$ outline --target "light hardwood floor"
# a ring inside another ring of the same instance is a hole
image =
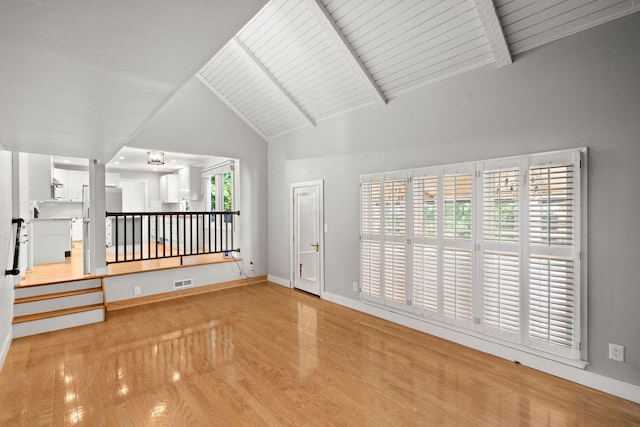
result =
[[[64,262],[35,265],[32,269],[27,271],[20,283],[19,287],[31,286],[62,281],[69,281],[89,278],[93,276],[83,274],[82,249],[83,241],[74,241],[72,245],[71,256],[66,258]],[[224,259],[222,254],[201,254],[197,255],[183,256],[182,261],[179,257],[109,264],[108,269],[108,275],[128,274],[138,272],[157,270],[187,266],[227,262],[233,262],[228,259]],[[107,252],[107,261],[112,261],[116,258],[113,253]],[[157,244],[159,253],[162,253],[163,245]],[[155,253],[156,244],[152,243],[152,253]],[[135,256],[140,257],[139,253]]]
[[[106,322],[14,340],[0,378],[0,426],[68,425],[105,426],[148,425],[199,426],[271,425],[276,426],[380,425],[557,426],[619,426],[640,424],[639,405],[509,362],[276,285],[262,283],[126,309],[109,314]]]

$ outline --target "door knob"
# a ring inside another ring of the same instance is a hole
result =
[[[316,244],[312,244],[309,246],[315,247],[316,252],[320,251],[319,250],[319,243],[314,243]]]

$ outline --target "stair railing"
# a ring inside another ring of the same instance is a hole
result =
[[[24,219],[20,218],[12,218],[12,225],[17,223],[16,232],[16,236],[14,254],[12,269],[5,269],[5,275],[11,275],[15,276],[20,274],[19,264],[20,254],[20,244],[21,232],[22,224],[24,223]]]

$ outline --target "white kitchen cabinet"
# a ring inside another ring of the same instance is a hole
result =
[[[201,174],[203,169],[199,167],[189,166],[178,170],[178,177],[179,189],[178,191],[179,199],[184,200],[200,200],[202,197],[202,179]]]
[[[113,231],[112,222],[112,218],[106,218],[105,227],[105,243],[107,247],[109,247],[113,246],[113,238],[112,229]]]
[[[32,222],[32,236],[33,264],[35,265],[47,263],[64,262],[66,254],[70,254],[71,248],[70,219],[34,219]]]
[[[176,203],[179,201],[178,194],[178,175],[174,174],[167,174],[160,177],[160,196],[161,202],[166,203]]]
[[[68,200],[74,202],[82,202],[83,191],[84,177],[85,173],[88,177],[88,172],[72,170],[68,170],[68,185],[66,185],[68,188],[67,192]]]
[[[68,200],[68,195],[69,175],[67,170],[57,168],[53,168],[53,176],[62,186],[56,189],[55,195],[55,199],[64,201]]]

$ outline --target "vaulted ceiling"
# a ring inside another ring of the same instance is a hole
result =
[[[265,140],[305,127],[353,109],[375,104],[381,108],[392,99],[415,89],[484,66],[508,67],[517,55],[560,38],[640,10],[640,0],[271,0],[184,0],[156,0],[92,2],[61,0],[13,0],[0,3],[0,147],[10,150],[109,160],[142,129],[147,121],[194,75]]]
[[[511,64],[513,56],[560,38],[640,10],[640,0],[416,0],[272,0],[237,33],[197,74],[198,78],[250,126],[267,140],[356,108],[374,104],[382,106],[392,99],[414,89],[490,64],[501,67]]]

